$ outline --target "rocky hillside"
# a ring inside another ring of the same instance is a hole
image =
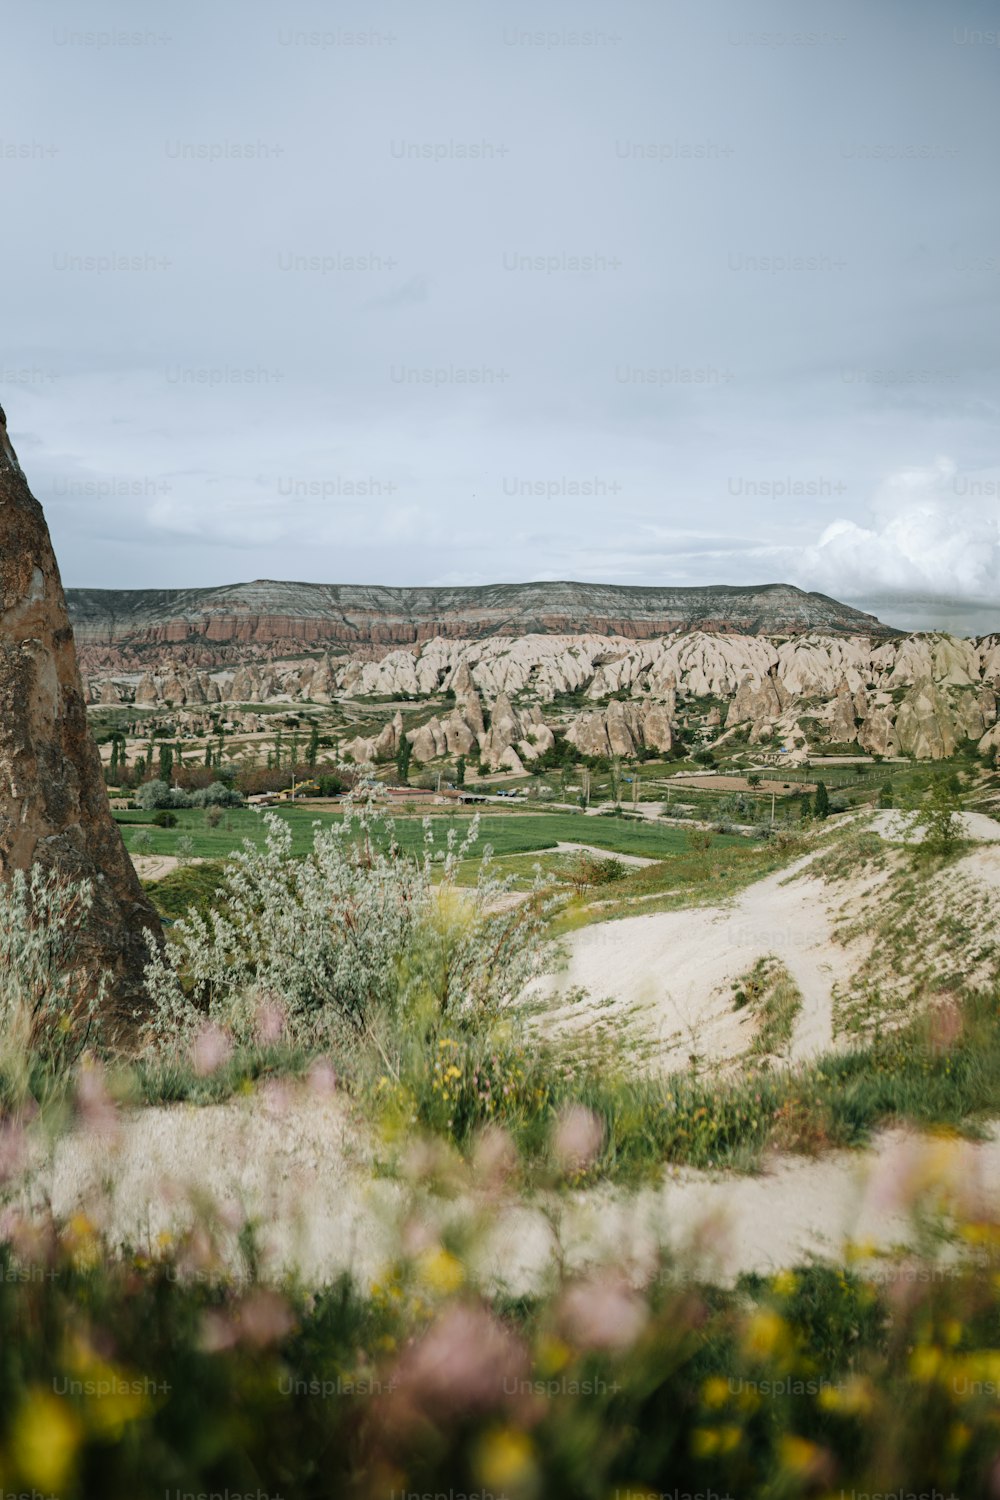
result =
[[[496,636],[600,634],[642,640],[688,630],[747,635],[800,635],[815,631],[838,636],[864,634],[884,639],[897,634],[874,618],[825,596],[781,584],[750,587],[646,588],[566,582],[548,582],[456,588],[395,588],[260,581],[210,589],[174,590],[67,590],[67,597],[77,643],[85,667],[134,664],[168,655],[181,664],[205,667],[241,660],[266,660],[291,650],[315,648],[318,643],[387,648],[436,639],[473,640]]]
[[[486,766],[518,770],[548,750],[559,732],[584,755],[632,757],[645,751],[669,752],[681,739],[689,745],[746,744],[792,762],[831,747],[921,758],[947,758],[970,739],[986,749],[1000,744],[997,703],[1000,686],[1000,636],[969,640],[942,635],[909,635],[881,641],[867,634],[843,638],[817,633],[787,637],[688,631],[642,641],[602,634],[499,636],[476,641],[434,640],[370,657],[327,653],[202,672],[165,660],[157,669],[92,674],[89,689],[92,704],[165,707],[195,733],[206,733],[216,705],[229,705],[221,717],[251,731],[254,704],[365,705],[393,714],[394,699],[410,712],[423,704],[419,726],[407,728],[399,711],[376,736],[358,736],[346,748],[357,763],[391,759],[404,732],[418,761],[478,753]]]

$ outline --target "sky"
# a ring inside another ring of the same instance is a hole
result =
[[[974,0],[389,0],[259,1],[40,0],[6,15],[0,129],[5,281],[0,397],[23,467],[46,510],[66,585],[116,588],[208,586],[262,577],[403,585],[569,578],[648,586],[788,581],[862,605],[899,626],[1000,629],[1000,450],[998,444],[1000,9]]]

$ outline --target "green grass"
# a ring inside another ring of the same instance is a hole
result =
[[[662,859],[684,852],[688,844],[684,827],[562,812],[530,813],[513,810],[482,816],[477,851],[489,843],[498,857],[553,849],[560,841],[592,844],[608,851]],[[140,824],[150,832],[152,853],[174,855],[181,837],[191,837],[196,858],[218,859],[241,847],[244,838],[262,846],[266,827],[259,815],[246,809],[227,813],[218,828],[209,828],[200,809],[177,811],[177,827],[162,830],[149,824],[150,814],[133,811],[115,813],[129,846],[131,832]],[[303,855],[312,847],[313,825],[341,822],[341,810],[289,807],[275,809],[277,815],[293,829],[293,854]],[[425,834],[421,817],[395,816],[395,836],[405,853],[421,853]],[[472,815],[448,814],[432,816],[437,847],[443,847],[449,829],[454,828],[461,840],[467,830]],[[718,847],[746,847],[746,839],[739,836],[718,836]]]
[[[224,860],[209,860],[202,863],[181,865],[159,880],[143,881],[144,887],[162,917],[172,920],[184,916],[192,906],[204,915],[217,901],[224,874],[225,864]]]
[[[802,997],[786,967],[772,954],[757,960],[753,967],[734,987],[734,1008],[748,1006],[757,1020],[759,1029],[750,1049],[754,1057],[780,1056],[786,1052],[792,1038],[796,1017],[801,1009]]]
[[[485,1124],[502,1124],[514,1141],[528,1180],[549,1180],[548,1145],[553,1124],[568,1105],[583,1105],[603,1121],[605,1145],[586,1175],[589,1182],[606,1179],[628,1186],[660,1180],[665,1165],[753,1172],[768,1149],[814,1154],[827,1148],[864,1146],[878,1127],[900,1123],[974,1133],[996,1113],[1000,1087],[1000,1005],[993,991],[974,993],[963,1000],[961,1033],[942,1046],[930,1018],[922,1018],[875,1042],[794,1070],[755,1065],[729,1082],[685,1072],[663,1077],[637,1077],[613,1037],[593,1035],[574,1044],[468,1036],[449,1041],[444,1060],[458,1071],[445,1094],[432,1056],[415,1049],[403,1054],[400,1085],[366,1104],[366,1112],[383,1110],[407,1135],[414,1124],[454,1140],[463,1151],[472,1149]],[[771,1024],[775,1041],[790,1033],[796,995],[763,1022]]]
[[[805,839],[793,836],[769,841],[753,841],[741,836],[712,835],[708,850],[692,847],[686,832],[681,828],[682,848],[671,858],[645,868],[633,869],[623,880],[570,903],[556,921],[556,932],[569,932],[589,923],[611,921],[632,915],[676,910],[684,907],[723,903],[763,877],[786,868],[810,847]]]

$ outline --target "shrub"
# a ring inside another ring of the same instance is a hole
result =
[[[581,855],[569,872],[568,877],[570,884],[577,889],[614,883],[624,878],[628,872],[625,863],[620,859],[613,856],[603,857],[592,855]]]
[[[143,810],[152,810],[170,805],[170,789],[165,781],[155,779],[144,783],[136,790],[135,799],[136,806]]]
[[[178,821],[176,814],[167,810],[161,809],[154,814],[152,821],[155,826],[162,828],[172,828],[176,826]]]
[[[135,793],[135,800],[137,807],[143,810],[154,810],[175,808],[189,808],[192,804],[192,797],[180,788],[167,786],[166,781],[155,779],[142,784]]]
[[[74,968],[85,938],[93,901],[93,888],[89,882],[74,883],[35,864],[29,875],[18,869],[0,887],[0,1084],[5,1095],[16,1102],[26,1099],[32,1063],[38,1058],[49,1068],[66,1069],[97,1036],[97,1018],[104,999],[104,982],[89,996],[74,978]]]
[[[959,815],[962,809],[958,786],[953,775],[949,778],[938,777],[915,809],[911,811],[906,821],[908,834],[918,837],[921,854],[946,856],[953,852],[960,840],[962,831]]]
[[[244,807],[244,798],[240,792],[219,781],[215,781],[209,785],[198,789],[191,794],[189,805],[198,808],[214,807],[219,808]]]
[[[302,1042],[362,1036],[385,1052],[376,1030],[389,1017],[393,1028],[413,1023],[427,1035],[441,1019],[457,1025],[496,1016],[540,969],[546,906],[535,901],[497,910],[497,899],[511,884],[494,878],[487,849],[474,890],[456,888],[457,863],[467,856],[479,832],[475,818],[462,845],[451,829],[446,850],[434,850],[431,820],[426,820],[424,858],[405,858],[394,841],[393,828],[370,804],[350,801],[340,824],[316,828],[311,854],[293,861],[291,828],[278,817],[265,813],[266,835],[263,848],[248,842],[227,861],[219,906],[206,917],[192,911],[174,925],[166,951],[154,950],[146,975],[157,1013],[148,1041],[154,1050],[176,1046],[210,1019],[243,1040],[253,1038],[255,1018],[264,1002],[279,1006],[291,1037]],[[435,865],[443,865],[443,883],[432,881]]]

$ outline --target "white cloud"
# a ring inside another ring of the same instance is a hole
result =
[[[997,473],[961,474],[952,460],[940,457],[931,467],[901,471],[889,476],[874,495],[870,525],[841,517],[827,526],[816,544],[787,555],[797,580],[810,588],[845,598],[892,596],[959,602],[996,602],[1000,596],[1000,477]]]

